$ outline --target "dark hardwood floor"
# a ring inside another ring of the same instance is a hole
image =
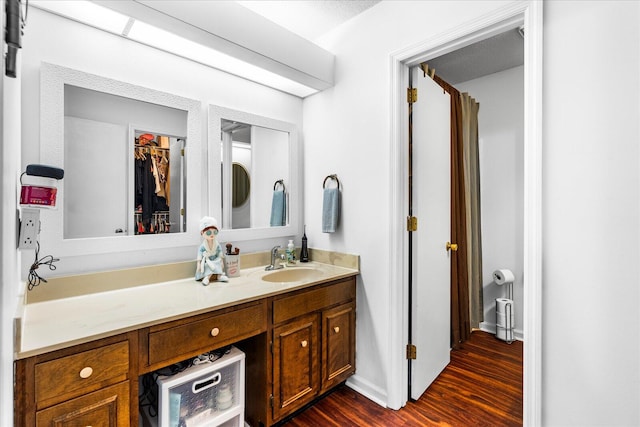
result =
[[[451,352],[451,362],[418,401],[410,402],[398,411],[383,408],[344,385],[285,423],[285,427],[328,426],[464,426],[522,426],[523,382],[523,343],[518,341],[508,344],[485,332],[474,331],[469,340]]]

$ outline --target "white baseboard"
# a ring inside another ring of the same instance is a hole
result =
[[[356,373],[346,381],[346,385],[352,389],[357,392],[381,406],[387,408],[387,396],[385,391],[379,387],[360,377]]]
[[[495,335],[496,333],[496,323],[482,322],[479,324],[480,330]],[[514,338],[519,341],[524,341],[524,334],[522,329],[514,329]]]

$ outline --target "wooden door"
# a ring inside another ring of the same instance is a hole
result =
[[[276,420],[295,411],[317,396],[320,388],[319,365],[319,314],[313,314],[302,317],[273,329],[273,347],[274,393],[273,418]]]
[[[354,304],[348,303],[323,312],[322,331],[322,391],[326,390],[345,380],[355,372],[355,309]]]
[[[132,234],[134,230],[128,230],[128,217],[133,215],[128,206],[129,194],[133,189],[128,187],[128,178],[127,169],[133,154],[128,152],[127,130],[125,126],[68,116],[65,119],[64,167],[65,177],[61,182],[64,186],[64,239],[103,237]],[[91,140],[87,140],[87,135],[92,135]]]
[[[36,427],[71,427],[82,426],[105,427],[128,427],[130,423],[129,412],[130,408],[129,395],[129,382],[127,381],[85,395],[37,412],[36,417]]]

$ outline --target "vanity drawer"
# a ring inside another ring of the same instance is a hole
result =
[[[40,407],[74,396],[108,385],[123,381],[127,379],[129,368],[129,342],[125,341],[82,352],[41,363],[35,364],[35,399]]]
[[[175,326],[156,331],[152,329],[148,336],[148,361],[149,365],[161,362],[175,360],[177,356],[191,357],[201,352],[210,351],[260,333],[266,331],[266,306],[263,302],[249,307],[225,313],[202,318],[200,317],[186,323],[182,321],[174,323]]]
[[[273,301],[273,325],[278,324],[282,322],[299,316],[326,308],[334,305],[352,300],[356,298],[355,278],[350,278],[331,285],[302,292],[294,295],[281,298]]]

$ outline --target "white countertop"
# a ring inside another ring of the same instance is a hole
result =
[[[127,288],[28,304],[24,305],[21,318],[17,319],[15,359],[20,359],[161,323],[223,308],[299,289],[323,282],[357,275],[359,270],[314,262],[285,267],[286,269],[311,268],[319,270],[322,274],[316,278],[294,282],[276,283],[263,281],[262,277],[269,273],[262,267],[243,269],[239,277],[230,278],[228,282],[213,282],[206,286],[190,278]]]

